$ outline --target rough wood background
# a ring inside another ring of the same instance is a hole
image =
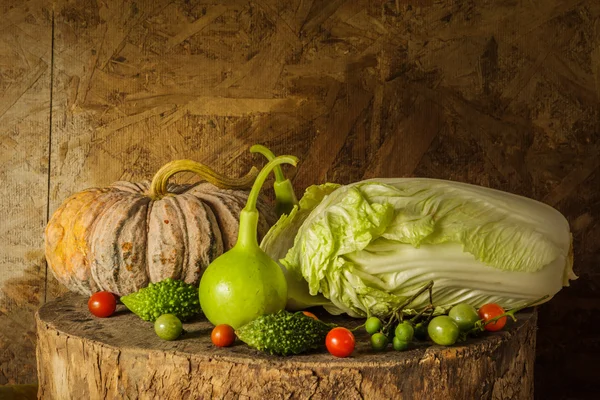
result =
[[[50,127],[50,95],[52,40],[52,4],[44,6],[38,2],[31,7],[18,1],[0,1],[0,214],[2,219],[0,223],[0,384],[11,383],[29,383],[35,379],[36,371],[34,360],[35,345],[34,312],[43,303],[46,296],[46,266],[44,260],[42,232],[46,222],[48,206],[48,166]]]
[[[600,2],[595,0],[483,1],[402,0],[187,1],[75,0],[58,2],[2,0],[0,6],[0,160],[2,222],[0,233],[0,384],[34,381],[34,309],[60,291],[42,259],[42,232],[46,219],[69,194],[93,185],[104,185],[119,179],[136,180],[149,177],[163,162],[184,156],[209,163],[216,169],[234,175],[244,172],[253,160],[246,148],[259,141],[279,153],[291,153],[303,159],[299,168],[291,173],[299,195],[308,184],[329,180],[346,183],[366,177],[418,175],[476,183],[536,198],[560,209],[570,221],[573,230],[578,280],[541,309],[536,377],[538,394],[583,396],[597,386],[596,360],[600,355],[598,332],[600,239]]]

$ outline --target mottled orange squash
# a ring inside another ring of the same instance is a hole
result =
[[[241,179],[230,179],[219,176],[207,167],[189,160],[176,160],[161,168],[152,181],[139,183],[117,182],[105,188],[92,188],[72,195],[54,213],[45,230],[45,249],[47,261],[56,278],[70,290],[87,295],[100,290],[107,290],[118,295],[130,294],[152,282],[157,282],[167,278],[180,279],[196,285],[203,271],[212,260],[233,246],[237,239],[239,213],[246,203],[248,192],[243,190],[250,187],[256,175],[256,168]],[[167,182],[172,175],[182,171],[194,171],[207,181],[192,185],[174,185]],[[263,236],[277,218],[271,207],[262,203],[258,206],[262,216],[259,231]]]

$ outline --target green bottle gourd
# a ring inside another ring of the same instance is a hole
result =
[[[257,226],[259,215],[256,204],[259,192],[265,180],[274,167],[286,163],[296,166],[297,158],[293,156],[279,156],[270,161],[259,173],[250,192],[246,205],[240,214],[238,240],[234,247],[214,260],[207,268],[201,278],[199,290],[200,306],[207,319],[214,325],[227,324],[236,329],[262,315],[271,314],[284,309],[287,301],[287,283],[281,268],[259,247],[257,239]]]

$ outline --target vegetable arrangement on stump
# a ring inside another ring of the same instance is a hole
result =
[[[418,178],[371,180],[344,186],[329,183],[310,187],[299,202],[280,165],[298,163],[295,156],[276,156],[262,145],[249,149],[269,160],[261,171],[237,180],[221,177],[203,165],[186,160],[168,164],[159,171],[150,186],[120,183],[106,189],[92,189],[73,196],[54,214],[47,228],[47,256],[55,274],[72,290],[87,294],[96,291],[88,300],[88,314],[73,320],[60,314],[69,308],[71,316],[84,313],[77,297],[68,297],[41,309],[38,317],[40,393],[51,398],[73,398],[56,376],[69,376],[74,384],[86,385],[78,395],[95,399],[101,393],[135,398],[149,394],[157,397],[256,395],[338,397],[337,389],[351,390],[342,397],[530,398],[533,376],[522,377],[522,371],[532,371],[535,345],[535,314],[526,313],[524,322],[515,313],[548,300],[575,276],[572,271],[571,238],[568,223],[558,211],[535,201],[499,191],[460,183]],[[83,359],[104,357],[108,346],[116,352],[118,374],[95,388],[88,374],[105,378],[110,374],[99,360],[89,371],[74,370],[52,350],[70,346],[55,336],[78,337]],[[250,193],[197,186],[166,190],[169,177],[180,170],[191,170],[217,185],[236,188],[253,184]],[[276,200],[274,209],[258,208],[260,189],[273,171]],[[145,371],[136,355],[155,351],[171,360]],[[166,261],[152,256],[156,240],[158,249],[174,255]],[[182,390],[164,383],[172,377],[188,382]],[[213,383],[223,367],[227,369],[228,382]],[[272,225],[259,246],[260,224]],[[129,376],[148,379],[130,389]],[[267,384],[263,381],[276,374],[286,382]],[[306,375],[319,377],[316,383],[305,389]],[[181,365],[182,356],[189,366],[182,371],[168,371]],[[144,226],[137,217],[141,209],[148,215]],[[320,316],[305,308],[322,305]],[[125,336],[121,333],[130,329],[146,330]],[[133,236],[146,238],[132,248]],[[224,217],[236,219],[234,225],[223,223]],[[134,366],[119,366],[123,357]],[[80,332],[72,320],[87,326]],[[148,264],[148,273],[138,271],[144,263]],[[124,313],[118,301],[135,314]],[[92,324],[101,333],[89,335]],[[448,387],[455,378],[461,387]],[[340,384],[352,376],[357,382]],[[202,345],[194,349],[182,343]],[[199,369],[191,376],[193,363]]]
[[[66,400],[118,398],[143,399],[226,398],[319,399],[401,398],[408,399],[531,399],[533,395],[533,370],[535,358],[536,314],[525,311],[520,313],[516,323],[509,319],[504,330],[484,334],[449,347],[434,345],[429,341],[414,340],[408,351],[376,351],[372,349],[368,334],[362,326],[354,331],[355,345],[352,356],[343,358],[332,356],[322,345],[319,349],[297,355],[279,356],[249,347],[238,339],[229,347],[216,347],[211,340],[213,325],[201,316],[184,324],[185,333],[176,341],[163,340],[155,334],[152,323],[144,321],[119,304],[113,317],[101,319],[90,316],[84,295],[69,294],[43,306],[37,314],[39,388],[41,398]],[[351,329],[360,325],[364,320],[318,313],[322,320]]]

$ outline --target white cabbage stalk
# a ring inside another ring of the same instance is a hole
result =
[[[496,302],[508,309],[548,295],[547,301],[572,279],[577,279],[572,270],[571,234],[568,223],[562,214],[550,206],[531,199],[500,191],[468,184],[424,178],[369,179],[346,186],[330,184],[309,187],[296,208],[287,216],[283,216],[264,238],[261,247],[273,258],[279,261],[288,281],[288,308],[293,310],[321,304],[333,314],[346,313],[357,318],[373,315],[388,317],[401,303],[430,281],[434,281],[433,300],[436,306],[446,308],[463,301],[477,307],[489,302]],[[411,303],[410,308],[418,311],[430,304],[426,292]]]

